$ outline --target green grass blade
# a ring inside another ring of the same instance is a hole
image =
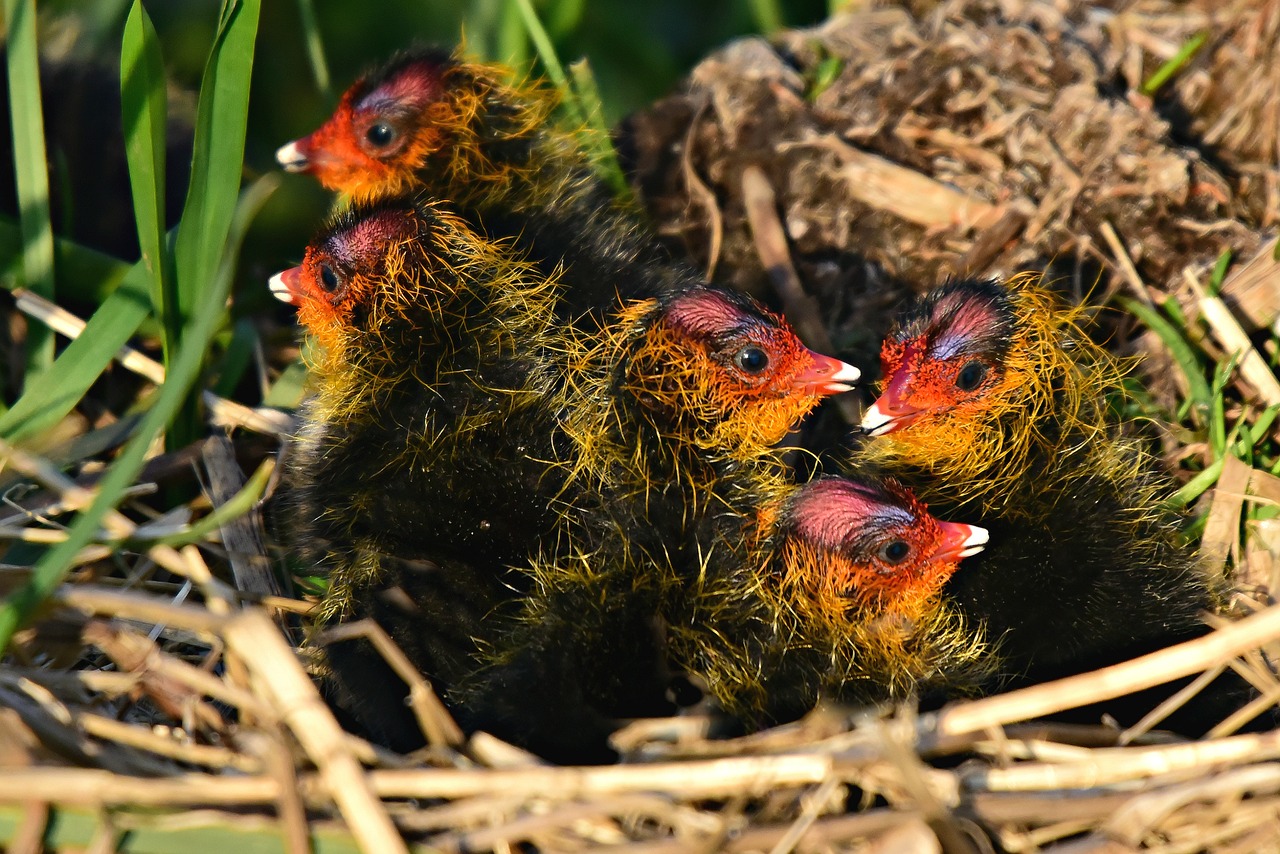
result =
[[[47,370],[41,371],[10,410],[0,417],[0,437],[13,444],[51,428],[70,412],[106,368],[109,362],[134,333],[151,311],[150,275],[140,262],[124,278],[120,285],[88,320],[84,332],[70,344]]]
[[[572,120],[578,128],[587,126],[588,120],[561,64],[548,35],[529,0],[515,0],[514,5],[519,11],[529,36],[548,76],[561,94],[565,108],[569,111]]]
[[[163,61],[156,31],[140,0],[135,0],[125,25],[121,49],[121,105],[130,181],[142,264],[150,276],[150,289],[156,316],[161,319],[164,365],[170,365],[174,344],[170,333],[180,325],[176,317],[177,305],[165,250],[164,215],[165,185],[165,131],[167,119],[166,86]]]
[[[547,29],[558,37],[568,35],[575,31],[582,23],[586,7],[586,0],[558,0],[550,4],[543,4],[546,20]]]
[[[260,0],[225,0],[220,18],[220,26],[204,72],[197,111],[190,184],[183,211],[174,252],[177,304],[175,322],[184,327],[190,322],[196,305],[203,303],[216,275],[235,207],[242,170],[250,80],[260,7]],[[185,404],[168,437],[170,447],[181,447],[196,439],[202,430],[197,394]],[[213,309],[221,320],[225,310],[221,304]]]
[[[529,46],[527,33],[520,12],[515,5],[507,0],[473,0],[463,18],[463,42],[467,51],[489,61],[499,62],[520,69],[526,68],[529,60]]]
[[[1199,361],[1191,346],[1177,329],[1159,313],[1146,305],[1123,297],[1120,301],[1124,308],[1135,315],[1158,336],[1168,349],[1186,378],[1198,423],[1203,423],[1212,405],[1213,395],[1200,367]]]
[[[1180,510],[1194,501],[1215,484],[1221,475],[1224,464],[1224,458],[1219,458],[1181,487],[1175,494],[1165,501],[1165,506],[1171,509]]]
[[[570,65],[572,84],[581,110],[587,117],[587,123],[580,136],[599,174],[612,188],[616,197],[628,202],[634,202],[634,197],[619,162],[604,115],[603,107],[596,82],[588,61],[584,58]]]
[[[23,278],[27,288],[48,299],[54,298],[54,260],[47,162],[40,89],[35,0],[4,0],[8,79],[17,197],[23,245]],[[29,330],[27,340],[27,374],[46,368],[54,359],[54,333],[37,324]]]
[[[284,370],[267,392],[263,400],[264,406],[282,409],[296,409],[302,400],[306,388],[307,372],[307,358],[303,357],[293,362]],[[304,353],[309,352],[314,345],[308,341],[303,342]]]
[[[1151,75],[1141,86],[1142,93],[1148,96],[1153,96],[1174,76],[1182,69],[1207,42],[1209,36],[1208,32],[1201,32],[1189,40],[1178,52]]]
[[[1280,411],[1280,404],[1276,404],[1268,407],[1261,413],[1251,429],[1256,441],[1268,438],[1270,429]]]
[[[251,363],[258,341],[258,331],[254,321],[247,317],[239,319],[233,326],[228,340],[222,348],[223,354],[218,370],[217,380],[212,390],[216,395],[226,398],[234,397],[236,388]]]
[[[588,63],[583,59],[571,66],[572,81],[560,62],[550,39],[529,0],[516,0],[515,5],[522,17],[529,36],[549,77],[560,93],[562,102],[579,134],[581,144],[591,158],[600,177],[608,183],[619,197],[630,200],[631,193],[613,147],[596,84]]]
[[[1235,354],[1227,360],[1216,365],[1211,386],[1211,402],[1209,422],[1209,441],[1216,458],[1226,454],[1229,443],[1226,427],[1226,411],[1225,390],[1236,368],[1240,354]]]
[[[201,371],[206,349],[220,322],[234,271],[234,262],[249,223],[278,183],[276,175],[269,175],[255,182],[246,192],[235,210],[228,243],[222,249],[223,261],[184,328],[171,370],[140,423],[136,434],[99,483],[96,497],[67,530],[67,539],[49,549],[35,566],[28,581],[0,604],[0,654],[17,628],[61,582],[77,553],[97,536],[103,518],[114,507],[142,469],[152,441],[177,414]]]
[[[844,68],[844,60],[835,56],[825,56],[812,71],[805,97],[810,101],[814,101],[836,81]]]
[[[323,43],[315,11],[313,0],[297,0],[308,58],[314,80],[318,91],[327,97],[330,93],[331,79],[327,64]]]
[[[781,7],[778,0],[748,0],[752,17],[759,33],[766,34],[777,32],[784,27],[784,22]]]
[[[227,522],[238,518],[249,512],[261,498],[269,483],[274,470],[269,460],[261,464],[238,492],[203,518],[191,525],[182,532],[157,539],[158,543],[178,548],[188,544],[198,542]]]
[[[1221,289],[1231,262],[1233,255],[1232,250],[1228,248],[1223,251],[1218,258],[1211,273],[1207,288],[1208,294],[1215,297],[1220,295]]]

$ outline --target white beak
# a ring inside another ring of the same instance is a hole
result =
[[[292,305],[298,305],[292,293],[284,282],[283,277],[284,273],[280,272],[272,276],[269,280],[269,286],[273,295],[280,300]]]
[[[982,551],[989,540],[989,533],[987,529],[977,526],[970,525],[971,533],[962,544],[963,551],[961,551],[960,556],[962,558],[970,557]]]
[[[878,400],[865,411],[861,424],[863,431],[873,436],[893,422],[894,418],[882,411]]]
[[[279,148],[276,153],[277,162],[288,172],[302,172],[309,164],[309,160],[298,148],[296,140]]]

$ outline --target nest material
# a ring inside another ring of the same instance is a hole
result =
[[[252,519],[177,552],[130,529],[132,552],[94,545],[44,617],[20,635],[0,671],[0,832],[10,851],[131,845],[137,850],[229,850],[266,844],[304,852],[308,838],[330,850],[404,851],[402,838],[443,851],[505,850],[526,840],[549,852],[611,845],[642,852],[836,850],[1263,851],[1280,845],[1280,731],[1228,735],[1280,697],[1270,661],[1280,654],[1280,609],[1265,608],[1208,636],[1133,664],[916,715],[910,708],[866,714],[819,710],[801,722],[739,739],[711,740],[702,716],[633,723],[614,737],[626,763],[599,769],[559,769],[481,735],[465,742],[426,684],[375,630],[375,639],[412,686],[411,700],[431,747],[408,758],[384,752],[340,731],[288,641],[288,611],[308,606],[278,596]],[[1280,303],[1266,229],[1280,220],[1280,2],[1084,4],[1041,0],[934,3],[916,15],[899,8],[859,9],[816,30],[737,42],[696,69],[687,90],[632,120],[629,140],[647,203],[665,232],[682,235],[696,256],[748,290],[763,291],[769,278],[810,340],[828,334],[867,365],[899,297],[952,273],[1005,274],[1055,261],[1083,292],[1101,285],[1155,298],[1170,292],[1205,312],[1214,333],[1235,321],[1190,287],[1227,247],[1253,262],[1228,278],[1224,291],[1245,326],[1270,324]],[[1220,666],[1237,667],[1262,695],[1202,742],[1175,743],[1151,733],[1159,714],[1134,730],[1027,723],[1043,715]],[[1237,577],[1275,590],[1280,537],[1273,525],[1239,544],[1241,499],[1247,492],[1280,501],[1280,480],[1228,459],[1205,531],[1206,550],[1219,561],[1235,555]],[[46,487],[6,520],[8,535],[38,540],[84,496],[40,459],[9,451],[9,468]],[[1151,100],[1135,88],[1199,31],[1211,34],[1197,58]],[[215,414],[244,429],[280,434],[265,415],[224,401]],[[204,466],[234,484],[208,491],[215,507],[235,492],[239,472],[210,445]],[[144,477],[189,477],[193,448],[157,460]],[[1239,393],[1267,400],[1265,364]],[[182,530],[192,508],[179,505],[158,522]],[[26,569],[5,567],[6,587]],[[199,603],[174,603],[191,588]],[[840,71],[822,88],[822,69]]]
[[[991,276],[1047,268],[1070,282],[1077,298],[1101,285],[1106,290],[1155,288],[1190,299],[1182,272],[1201,279],[1224,250],[1252,258],[1266,241],[1263,230],[1280,222],[1276,118],[1280,88],[1280,3],[1223,4],[1138,2],[1116,12],[1093,4],[972,0],[946,3],[919,17],[898,6],[840,15],[818,29],[739,41],[707,58],[693,71],[687,90],[630,119],[623,134],[648,208],[663,233],[679,235],[694,257],[743,289],[761,295],[769,289],[748,213],[753,204],[750,167],[760,168],[776,195],[795,267],[818,304],[835,343],[859,364],[869,364],[900,298],[956,275]],[[1166,59],[1203,30],[1209,43],[1153,100],[1139,90]],[[1264,305],[1246,305],[1245,316],[1264,326],[1280,307],[1274,296]]]

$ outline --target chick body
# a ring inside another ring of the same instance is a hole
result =
[[[1041,679],[1091,669],[1204,633],[1203,613],[1221,607],[1221,586],[1179,540],[1177,519],[1159,504],[1168,486],[1155,460],[1108,409],[1104,394],[1119,387],[1123,367],[1078,326],[1079,310],[1068,309],[1032,277],[1007,282],[956,281],[943,285],[906,310],[882,349],[884,392],[862,424],[874,437],[854,454],[852,469],[892,474],[906,483],[943,516],[963,514],[991,530],[991,546],[948,582],[943,598],[982,630],[973,640],[993,645],[999,683]]]
[[[774,446],[823,394],[844,390],[856,371],[805,349],[785,323],[739,294],[709,287],[695,287],[626,306],[572,374],[574,386],[564,429],[574,443],[575,516],[567,522],[567,549],[538,555],[531,564],[532,590],[518,628],[471,689],[471,706],[487,718],[484,725],[555,758],[602,759],[610,755],[602,742],[617,714],[648,714],[663,708],[661,676],[668,666],[706,671],[694,637],[703,639],[717,612],[731,610],[748,589],[744,580],[759,506],[787,488],[787,478]],[[563,722],[575,710],[587,710],[568,731]]]
[[[556,499],[563,481],[557,460],[563,365],[572,342],[557,333],[553,307],[559,285],[481,237],[441,205],[401,198],[360,206],[340,216],[308,250],[304,264],[275,278],[272,289],[299,307],[300,317],[323,348],[312,377],[315,392],[303,406],[300,429],[289,450],[279,526],[294,555],[329,579],[316,622],[324,626],[363,616],[377,617],[442,691],[471,670],[491,623],[519,588],[520,576],[510,570],[557,523]],[[380,723],[379,698],[398,691],[402,711],[403,688],[362,644],[331,653],[336,690],[378,739],[403,747],[417,737]]]

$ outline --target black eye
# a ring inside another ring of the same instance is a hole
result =
[[[962,367],[956,379],[956,387],[963,391],[973,391],[979,387],[987,375],[988,367],[980,361],[970,361]]]
[[[738,351],[734,358],[734,362],[738,368],[750,374],[758,374],[767,368],[770,362],[769,355],[760,347],[756,345],[749,345]]]
[[[390,125],[383,122],[378,122],[369,127],[366,133],[366,139],[373,145],[380,148],[385,147],[391,143],[395,138],[395,131]]]
[[[326,291],[331,294],[339,288],[340,282],[339,277],[329,265],[325,264],[320,266],[320,280],[321,284]]]
[[[885,563],[893,565],[899,564],[906,560],[911,554],[911,545],[904,540],[898,539],[889,542],[880,547],[878,554],[880,559]]]

